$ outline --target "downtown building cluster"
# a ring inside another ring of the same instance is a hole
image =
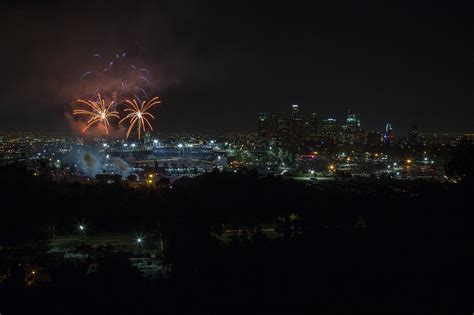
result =
[[[278,146],[290,148],[301,148],[305,146],[322,145],[333,145],[352,146],[357,145],[380,146],[406,145],[415,146],[420,144],[417,126],[413,124],[409,125],[408,132],[406,137],[398,136],[396,138],[395,132],[390,123],[387,123],[383,132],[367,131],[362,128],[359,117],[354,113],[349,110],[346,118],[342,125],[338,123],[337,119],[329,117],[320,121],[318,113],[312,113],[306,118],[302,113],[299,105],[291,105],[290,118],[285,118],[276,113],[258,113],[258,136],[260,141],[265,144],[272,146]]]

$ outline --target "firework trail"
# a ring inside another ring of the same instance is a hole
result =
[[[148,94],[146,92],[143,88],[140,88],[140,91],[144,94],[145,98],[148,98]]]
[[[145,77],[144,76],[140,76],[140,79],[144,81],[149,85],[147,86],[151,86],[151,84],[149,80]]]
[[[141,131],[146,132],[148,126],[151,131],[153,130],[150,121],[147,119],[155,119],[155,117],[147,111],[153,106],[160,103],[159,97],[155,97],[147,101],[137,102],[137,99],[129,100],[126,101],[126,105],[129,106],[123,111],[129,114],[123,118],[119,123],[119,124],[124,121],[129,120],[129,127],[127,131],[127,139],[129,136],[131,131],[136,125],[139,140],[141,137]]]
[[[106,129],[106,134],[108,134],[108,128],[110,124],[108,120],[111,117],[120,118],[118,112],[111,109],[115,101],[111,101],[108,105],[105,104],[105,100],[101,98],[100,94],[97,94],[97,100],[86,100],[78,99],[77,102],[83,105],[87,105],[85,109],[79,109],[73,110],[73,115],[84,115],[89,117],[85,127],[83,128],[82,132],[84,132],[88,129],[93,125],[97,123],[101,123]]]
[[[97,88],[100,87],[100,93],[107,99],[111,99],[115,103],[112,108],[124,104],[126,100],[131,99],[139,93],[141,98],[147,100],[152,94],[152,74],[142,65],[132,63],[132,59],[129,58],[125,52],[118,52],[108,57],[95,52],[92,56],[93,61],[89,66],[86,72],[80,77],[81,87],[81,95],[89,99],[89,95],[97,95],[98,91]]]
[[[81,80],[85,78],[89,75],[93,73],[92,71],[87,71],[89,72],[84,73],[81,78]]]

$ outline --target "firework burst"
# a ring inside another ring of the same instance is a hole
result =
[[[120,118],[118,112],[110,109],[114,105],[114,101],[112,101],[106,106],[105,100],[101,98],[100,94],[97,94],[97,100],[86,100],[78,99],[77,102],[87,106],[86,109],[79,109],[73,110],[73,115],[85,115],[90,117],[82,131],[83,133],[93,125],[97,123],[102,124],[105,128],[107,135],[110,124],[108,120],[111,117]]]
[[[133,98],[135,95],[139,95],[143,99],[149,99],[148,95],[152,93],[152,85],[153,79],[150,71],[142,66],[138,60],[128,57],[125,52],[121,53],[117,53],[111,56],[107,56],[96,53],[92,55],[92,59],[87,70],[80,78],[80,85],[81,93],[89,98],[93,98],[99,91],[105,98],[114,100],[115,103],[113,107],[124,104],[125,100]]]
[[[137,127],[138,139],[140,139],[142,131],[146,132],[148,126],[150,130],[153,130],[149,119],[155,119],[155,117],[147,111],[153,106],[160,103],[159,97],[155,97],[147,101],[137,101],[137,99],[127,100],[125,103],[127,108],[123,111],[129,113],[121,120],[120,120],[119,124],[124,121],[129,120],[129,127],[127,131],[127,139],[129,136],[131,131],[135,126]]]

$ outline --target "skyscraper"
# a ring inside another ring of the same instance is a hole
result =
[[[289,139],[290,131],[290,123],[288,118],[278,119],[278,142],[281,144],[287,144]]]
[[[365,142],[365,138],[362,132],[360,125],[360,121],[355,114],[351,113],[349,109],[348,114],[346,121],[346,124],[341,127],[341,141],[343,145],[352,145],[361,144]]]
[[[294,143],[299,143],[303,141],[304,139],[304,124],[303,117],[299,109],[299,106],[295,104],[296,105],[292,105],[291,118],[291,133],[292,139]]]
[[[312,113],[309,122],[308,127],[308,131],[307,138],[311,140],[315,140],[317,137],[317,131],[318,133],[317,126],[318,114],[316,113]]]
[[[418,132],[417,125],[411,124],[410,123],[408,130],[408,144],[412,146],[416,146],[418,142]]]
[[[258,118],[258,135],[260,139],[265,139],[268,137],[269,131],[269,114],[267,113],[259,113]]]
[[[292,109],[291,114],[292,118],[300,116],[299,105],[294,104],[293,106],[292,104]]]
[[[274,139],[277,137],[278,133],[278,118],[279,118],[277,113],[271,113],[269,116],[269,137],[273,139]]]
[[[384,134],[383,139],[384,144],[388,146],[392,141],[393,143],[394,137],[394,132],[389,122],[388,124],[387,122]]]
[[[323,120],[322,125],[322,130],[321,134],[322,140],[324,144],[335,144],[337,141],[337,130],[336,119],[334,118],[328,118]]]

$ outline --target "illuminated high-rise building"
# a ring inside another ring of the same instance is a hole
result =
[[[307,138],[311,140],[315,140],[317,137],[317,133],[318,131],[317,126],[318,114],[316,113],[312,113],[309,121],[308,122],[307,134]]]
[[[394,138],[394,132],[390,123],[387,123],[385,129],[384,135],[383,136],[383,140],[384,144],[388,146],[389,145],[393,142]]]
[[[290,124],[289,119],[285,118],[283,119],[279,119],[278,122],[278,137],[281,143],[282,141],[283,143],[288,141],[290,133]]]
[[[365,136],[362,130],[360,125],[360,121],[355,114],[351,113],[349,109],[348,114],[346,121],[346,124],[341,127],[341,143],[344,145],[352,145],[363,144],[365,141]]]
[[[291,114],[292,118],[296,117],[301,116],[299,109],[299,105],[294,104],[293,106],[292,104],[292,109]]]
[[[303,141],[304,139],[304,122],[303,117],[299,109],[299,106],[295,104],[296,105],[292,105],[291,118],[291,134],[293,141],[293,142],[298,143]]]
[[[322,124],[321,137],[324,144],[335,144],[337,141],[337,122],[335,118],[328,118],[323,120]]]
[[[411,124],[410,123],[408,130],[408,144],[412,146],[416,146],[418,143],[418,130],[417,125]]]
[[[278,135],[278,122],[279,118],[277,113],[271,113],[269,116],[269,122],[268,127],[269,125],[269,130],[268,134],[270,138],[275,139]]]
[[[269,114],[267,113],[259,113],[258,118],[258,135],[260,139],[265,139],[267,138],[269,133],[270,123]]]

